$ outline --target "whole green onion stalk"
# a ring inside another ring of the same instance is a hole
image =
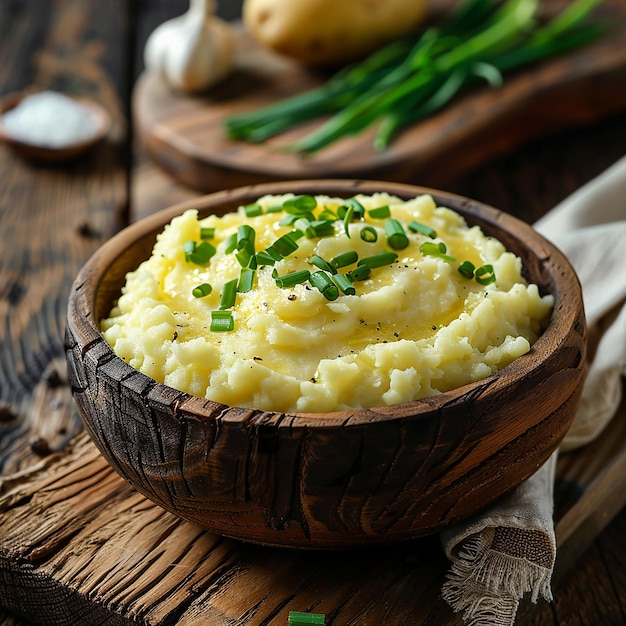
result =
[[[588,20],[589,14],[602,0],[576,0],[550,20],[543,22],[538,17],[538,0],[462,0],[442,23],[389,44],[362,61],[341,70],[321,86],[253,112],[231,116],[224,121],[229,138],[259,143],[310,120],[329,117],[322,125],[285,149],[310,155],[342,138],[358,134],[377,122],[378,127],[374,142],[375,150],[385,150],[399,131],[442,108],[462,90],[482,80],[494,87],[501,86],[503,74],[586,45],[601,36],[605,26]]]

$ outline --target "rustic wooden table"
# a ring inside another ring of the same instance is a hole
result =
[[[459,621],[437,597],[446,564],[435,538],[389,549],[347,554],[304,555],[236,545],[183,524],[136,494],[111,471],[84,434],[71,402],[65,375],[63,339],[66,300],[70,285],[81,264],[107,237],[127,223],[198,193],[176,182],[146,159],[135,139],[131,110],[132,89],[142,69],[142,50],[148,33],[166,18],[186,10],[187,0],[155,0],[149,3],[120,0],[3,0],[0,4],[0,96],[31,85],[92,97],[103,105],[115,120],[108,141],[88,156],[68,165],[44,166],[26,161],[0,145],[0,624],[152,624],[285,625],[288,609],[326,612],[332,625],[404,624],[459,625]],[[609,430],[592,447],[561,457],[558,471],[556,508],[559,551],[554,604],[524,605],[518,622],[540,625],[626,624],[626,411],[623,407]],[[585,122],[507,151],[445,181],[448,190],[477,198],[531,222],[625,154],[626,110],[606,118]],[[239,3],[219,7],[237,17]],[[414,183],[431,185],[427,178]]]

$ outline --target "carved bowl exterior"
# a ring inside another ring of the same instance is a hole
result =
[[[399,541],[430,534],[473,515],[532,475],[559,445],[573,419],[579,402],[585,357],[586,331],[580,286],[573,269],[560,251],[525,223],[505,213],[466,198],[426,188],[373,181],[318,180],[267,184],[220,192],[168,208],[125,229],[102,246],[84,266],[75,281],[69,301],[65,350],[75,403],[92,440],[116,471],[147,498],[182,518],[218,534],[260,544],[304,548],[342,548]],[[384,191],[406,198],[430,192],[438,203],[456,210],[522,258],[526,278],[555,297],[555,307],[548,327],[527,354],[486,379],[425,399],[391,406],[320,414],[283,414],[219,404],[169,388],[134,370],[112,352],[98,328],[118,296],[127,272],[149,256],[157,233],[176,215],[189,208],[198,208],[201,215],[226,213],[267,193],[311,193],[347,197]]]

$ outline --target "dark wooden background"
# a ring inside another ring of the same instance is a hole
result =
[[[0,365],[0,497],[65,448],[81,429],[64,384],[64,357],[62,341],[67,295],[71,282],[83,262],[99,244],[125,223],[196,194],[163,174],[146,160],[135,140],[131,115],[132,86],[143,69],[142,56],[145,39],[157,24],[187,9],[187,0],[0,0],[0,95],[34,85],[92,97],[106,107],[115,119],[109,142],[90,156],[68,166],[46,167],[20,160],[4,146],[0,147],[0,309],[2,313]],[[546,136],[449,181],[446,189],[478,199],[532,222],[626,153],[626,111],[615,116]],[[564,626],[626,624],[626,511],[622,509],[568,570],[560,574],[555,586],[555,602],[522,616],[528,624]],[[238,17],[240,2],[220,1],[220,12],[229,19]],[[559,498],[577,497],[577,485],[559,485]],[[0,564],[0,599],[10,582],[9,573]],[[24,624],[0,609],[1,626]],[[415,180],[416,184],[429,186],[429,180]],[[596,521],[601,529],[606,520]]]

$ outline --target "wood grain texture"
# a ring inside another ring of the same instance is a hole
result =
[[[13,91],[33,85],[41,89],[63,89],[79,95],[88,93],[109,111],[114,120],[110,141],[66,168],[44,167],[15,156],[6,146],[0,146],[0,226],[5,244],[0,259],[0,311],[3,321],[0,331],[0,409],[5,417],[0,422],[0,472],[9,473],[23,469],[34,458],[60,448],[82,428],[71,403],[68,387],[56,384],[59,376],[64,377],[63,339],[66,304],[71,284],[83,262],[109,235],[127,206],[126,177],[116,142],[121,140],[125,123],[117,97],[122,85],[108,74],[106,65],[124,51],[120,47],[106,55],[93,44],[92,37],[118,37],[123,14],[109,2],[84,3],[73,0],[62,0],[52,14],[38,2],[3,3],[0,11],[19,13],[6,18],[14,26],[3,41],[3,62],[0,66],[0,89]],[[33,65],[25,65],[26,58],[13,55],[29,38],[37,54],[26,55]],[[13,63],[23,71],[22,84],[16,85]]]
[[[135,87],[133,108],[138,134],[145,148],[158,164],[178,180],[201,191],[208,192],[253,183],[304,178],[382,178],[386,180],[424,184],[444,188],[455,178],[481,163],[546,133],[587,123],[622,110],[626,104],[626,10],[623,0],[606,0],[598,10],[598,16],[614,26],[603,39],[587,48],[511,75],[500,90],[478,89],[459,98],[450,106],[402,133],[386,152],[375,152],[371,145],[375,129],[339,142],[314,155],[302,157],[281,149],[320,123],[312,122],[261,144],[252,144],[226,139],[223,120],[233,114],[256,109],[321,84],[320,76],[259,46],[243,31],[239,32],[236,71],[222,84],[203,97],[189,97],[173,93],[156,76],[144,74]],[[545,3],[548,12],[554,4]]]
[[[431,533],[469,516],[532,474],[555,448],[571,422],[577,406],[584,359],[585,330],[580,287],[571,267],[558,251],[522,221],[469,200],[416,187],[372,182],[311,181],[227,191],[174,207],[127,229],[100,249],[80,273],[70,298],[67,333],[69,371],[77,406],[96,445],[120,473],[143,494],[173,512],[216,533],[265,544],[311,547],[351,546],[394,541]],[[98,321],[109,312],[127,272],[149,256],[157,233],[187,206],[195,206],[201,215],[231,211],[266,194],[286,192],[348,196],[384,191],[407,198],[431,191],[437,203],[456,210],[521,257],[527,279],[555,297],[553,320],[531,351],[494,376],[456,390],[404,405],[326,414],[283,414],[233,408],[196,398],[158,384],[135,371],[113,354],[98,331]]]

